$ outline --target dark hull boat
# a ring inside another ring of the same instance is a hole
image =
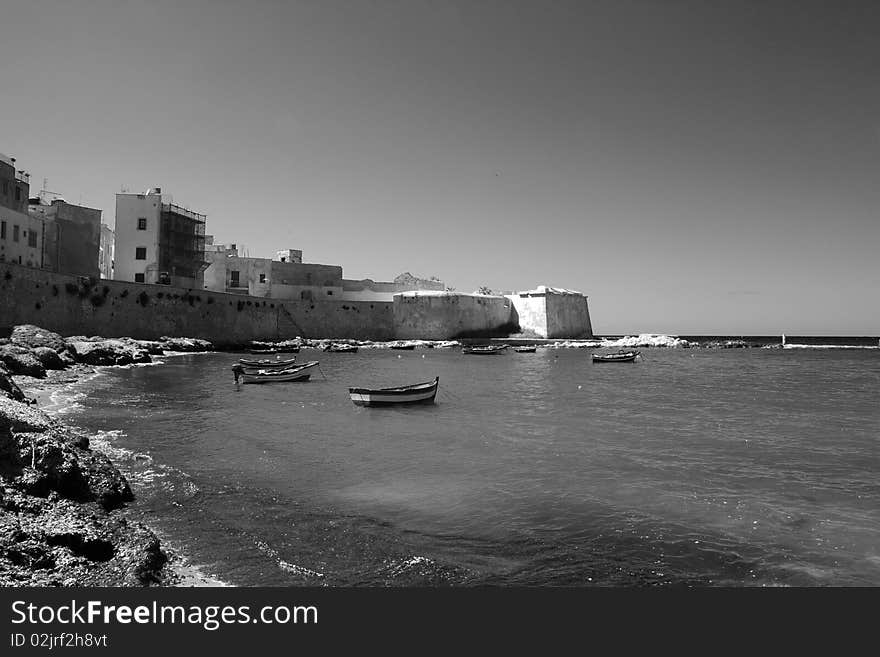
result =
[[[507,345],[500,346],[491,345],[485,346],[462,347],[462,354],[483,355],[491,355],[500,353],[507,348]]]
[[[632,351],[626,352],[620,351],[620,352],[609,354],[591,354],[593,363],[618,362],[634,362],[636,358],[640,355],[640,351]]]
[[[519,347],[514,347],[514,351],[518,353],[536,353],[536,346],[517,346]]]
[[[412,350],[415,348],[415,344],[408,344],[405,343],[401,344],[391,344],[389,349],[402,350]]]
[[[439,377],[436,377],[433,381],[405,386],[379,389],[357,388],[349,388],[350,398],[355,405],[362,406],[385,406],[392,405],[433,403],[439,386]]]
[[[286,369],[276,370],[271,370],[245,371],[241,376],[243,384],[257,384],[277,382],[296,382],[307,381],[310,377],[309,369],[319,364],[318,361],[311,361],[298,366]]]

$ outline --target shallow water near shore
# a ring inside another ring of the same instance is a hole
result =
[[[230,368],[239,355],[215,353],[167,358],[161,367],[103,368],[100,375],[73,385],[52,410],[94,434],[93,444],[111,456],[130,481],[137,497],[133,510],[208,574],[233,585],[671,585],[880,585],[880,404],[880,350],[644,349],[643,359],[631,364],[592,364],[585,349],[539,349],[536,353],[468,356],[455,349],[419,349],[412,351],[363,350],[354,354],[303,351],[297,359],[321,361],[310,382],[236,387]],[[429,380],[441,377],[436,405],[405,408],[359,408],[350,403],[346,387],[395,385]]]

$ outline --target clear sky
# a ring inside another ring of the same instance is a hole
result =
[[[102,208],[106,223],[114,224],[115,192],[159,186],[181,204],[208,215],[208,234],[246,246],[251,256],[270,256],[279,248],[302,248],[305,261],[343,265],[345,277],[387,280],[404,271],[441,278],[459,291],[528,289],[540,284],[578,289],[588,295],[595,332],[880,335],[880,2],[531,1],[441,0],[360,1],[172,0],[5,0],[0,9],[0,149],[32,174],[32,189],[47,185],[72,202]]]

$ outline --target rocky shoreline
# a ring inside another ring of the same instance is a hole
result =
[[[130,517],[125,507],[135,499],[127,480],[105,455],[90,448],[88,435],[47,415],[40,407],[47,405],[53,391],[95,372],[94,365],[121,365],[151,361],[153,355],[167,351],[204,351],[212,348],[209,342],[172,337],[151,343],[129,339],[69,338],[30,325],[14,327],[10,337],[0,340],[0,586],[205,586],[221,584],[204,576],[168,550],[163,549],[157,536],[143,523]]]

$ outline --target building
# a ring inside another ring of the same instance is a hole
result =
[[[160,283],[186,287],[203,287],[204,272],[209,263],[205,260],[205,232],[206,216],[172,203],[170,197],[161,194],[161,188],[152,188],[141,194],[122,193],[116,195],[116,208],[114,274],[116,279],[144,283]]]
[[[102,210],[70,204],[58,195],[43,190],[38,197],[28,199],[28,213],[41,221],[43,234],[41,267],[55,272],[96,278],[100,275],[101,229]]]
[[[99,270],[101,279],[114,279],[114,265],[115,233],[108,225],[101,223],[101,230],[99,260]]]
[[[274,260],[281,262],[293,263],[298,264],[302,264],[302,250],[286,249],[288,250],[283,250],[277,251]]]
[[[204,272],[204,289],[269,298],[296,300],[343,299],[342,266],[302,263],[302,252],[295,250],[278,251],[274,260],[241,256],[236,244],[215,244],[206,247],[205,255],[210,264]]]
[[[43,225],[41,220],[32,217],[27,213],[29,192],[29,174],[15,168],[15,159],[0,154],[0,262],[9,262],[38,268],[42,267],[43,255]]]

